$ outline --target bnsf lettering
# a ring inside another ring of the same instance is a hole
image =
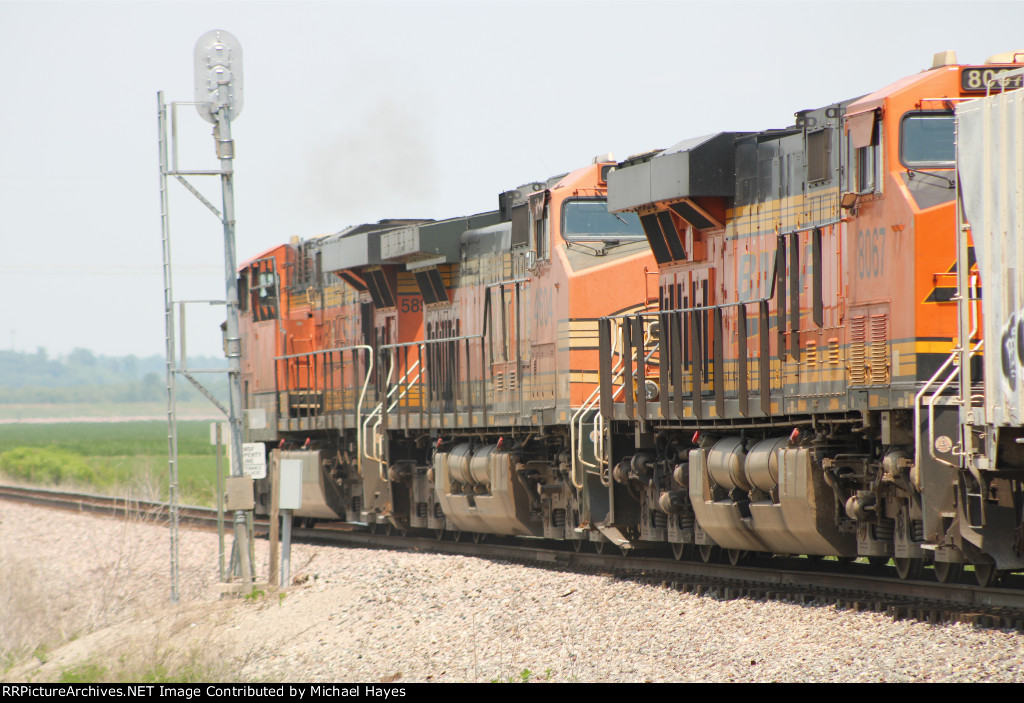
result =
[[[773,271],[774,261],[774,251],[763,251],[758,253],[742,254],[739,258],[739,292],[742,299],[749,299],[762,296],[762,287],[765,282],[769,283],[768,276]]]

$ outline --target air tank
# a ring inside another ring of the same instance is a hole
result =
[[[744,471],[744,466],[746,454],[743,439],[737,436],[723,438],[715,443],[708,453],[707,460],[708,471],[714,483],[727,490],[737,488],[745,492],[751,489]]]
[[[778,450],[788,445],[788,436],[764,439],[752,447],[746,456],[745,463],[745,472],[748,483],[765,493],[769,493],[778,486],[779,466]]]
[[[497,449],[497,445],[487,445],[474,451],[469,443],[462,443],[453,447],[447,458],[448,470],[451,479],[465,485],[489,486],[491,481],[488,465],[490,455]]]

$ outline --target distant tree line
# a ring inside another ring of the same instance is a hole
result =
[[[35,352],[0,351],[0,404],[29,403],[65,403],[158,401],[166,398],[165,359],[159,355],[140,357],[133,355],[118,357],[98,355],[87,349],[77,348],[67,355],[52,357],[40,346]],[[227,376],[204,374],[199,381],[220,399],[227,399]],[[226,368],[227,364],[223,357],[194,356],[188,362],[192,368]],[[177,396],[181,401],[202,398],[201,394],[184,378],[179,378]]]

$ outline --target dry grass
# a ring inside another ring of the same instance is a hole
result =
[[[67,524],[52,550],[40,546],[38,555],[24,548],[24,540],[0,540],[0,681],[72,682],[241,681],[254,652],[246,652],[241,656],[226,656],[218,643],[217,632],[229,616],[229,604],[204,601],[200,596],[209,586],[212,573],[182,573],[182,602],[192,605],[173,606],[168,600],[168,559],[152,559],[154,553],[167,554],[166,524],[144,513],[125,521],[108,521],[109,528],[99,539],[81,539]]]
[[[9,546],[0,544],[0,592],[7,597],[0,598],[0,669],[5,670],[17,661],[34,654],[43,659],[49,649],[66,641],[82,629],[83,625],[79,614],[73,610],[69,612],[62,610],[57,601],[46,592],[46,585],[37,568],[29,559],[11,553]]]
[[[224,652],[227,648],[217,635],[218,628],[223,626],[222,611],[212,606],[167,613],[156,619],[133,622],[133,628],[99,632],[81,641],[90,654],[84,657],[71,656],[51,667],[42,667],[37,671],[43,681],[111,683],[116,682],[235,682],[244,680],[250,664],[259,654],[258,648],[252,647],[242,656],[226,656]]]

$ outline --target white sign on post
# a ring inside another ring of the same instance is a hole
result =
[[[255,442],[257,443],[243,443],[242,448],[242,466],[243,474],[253,479],[263,479],[267,476],[265,448],[263,443]]]
[[[220,445],[229,445],[229,424],[226,422],[214,422],[210,424],[210,444],[215,446]]]
[[[286,459],[281,459],[280,464],[279,507],[283,510],[299,510],[302,506],[302,476],[303,464],[302,460]]]

